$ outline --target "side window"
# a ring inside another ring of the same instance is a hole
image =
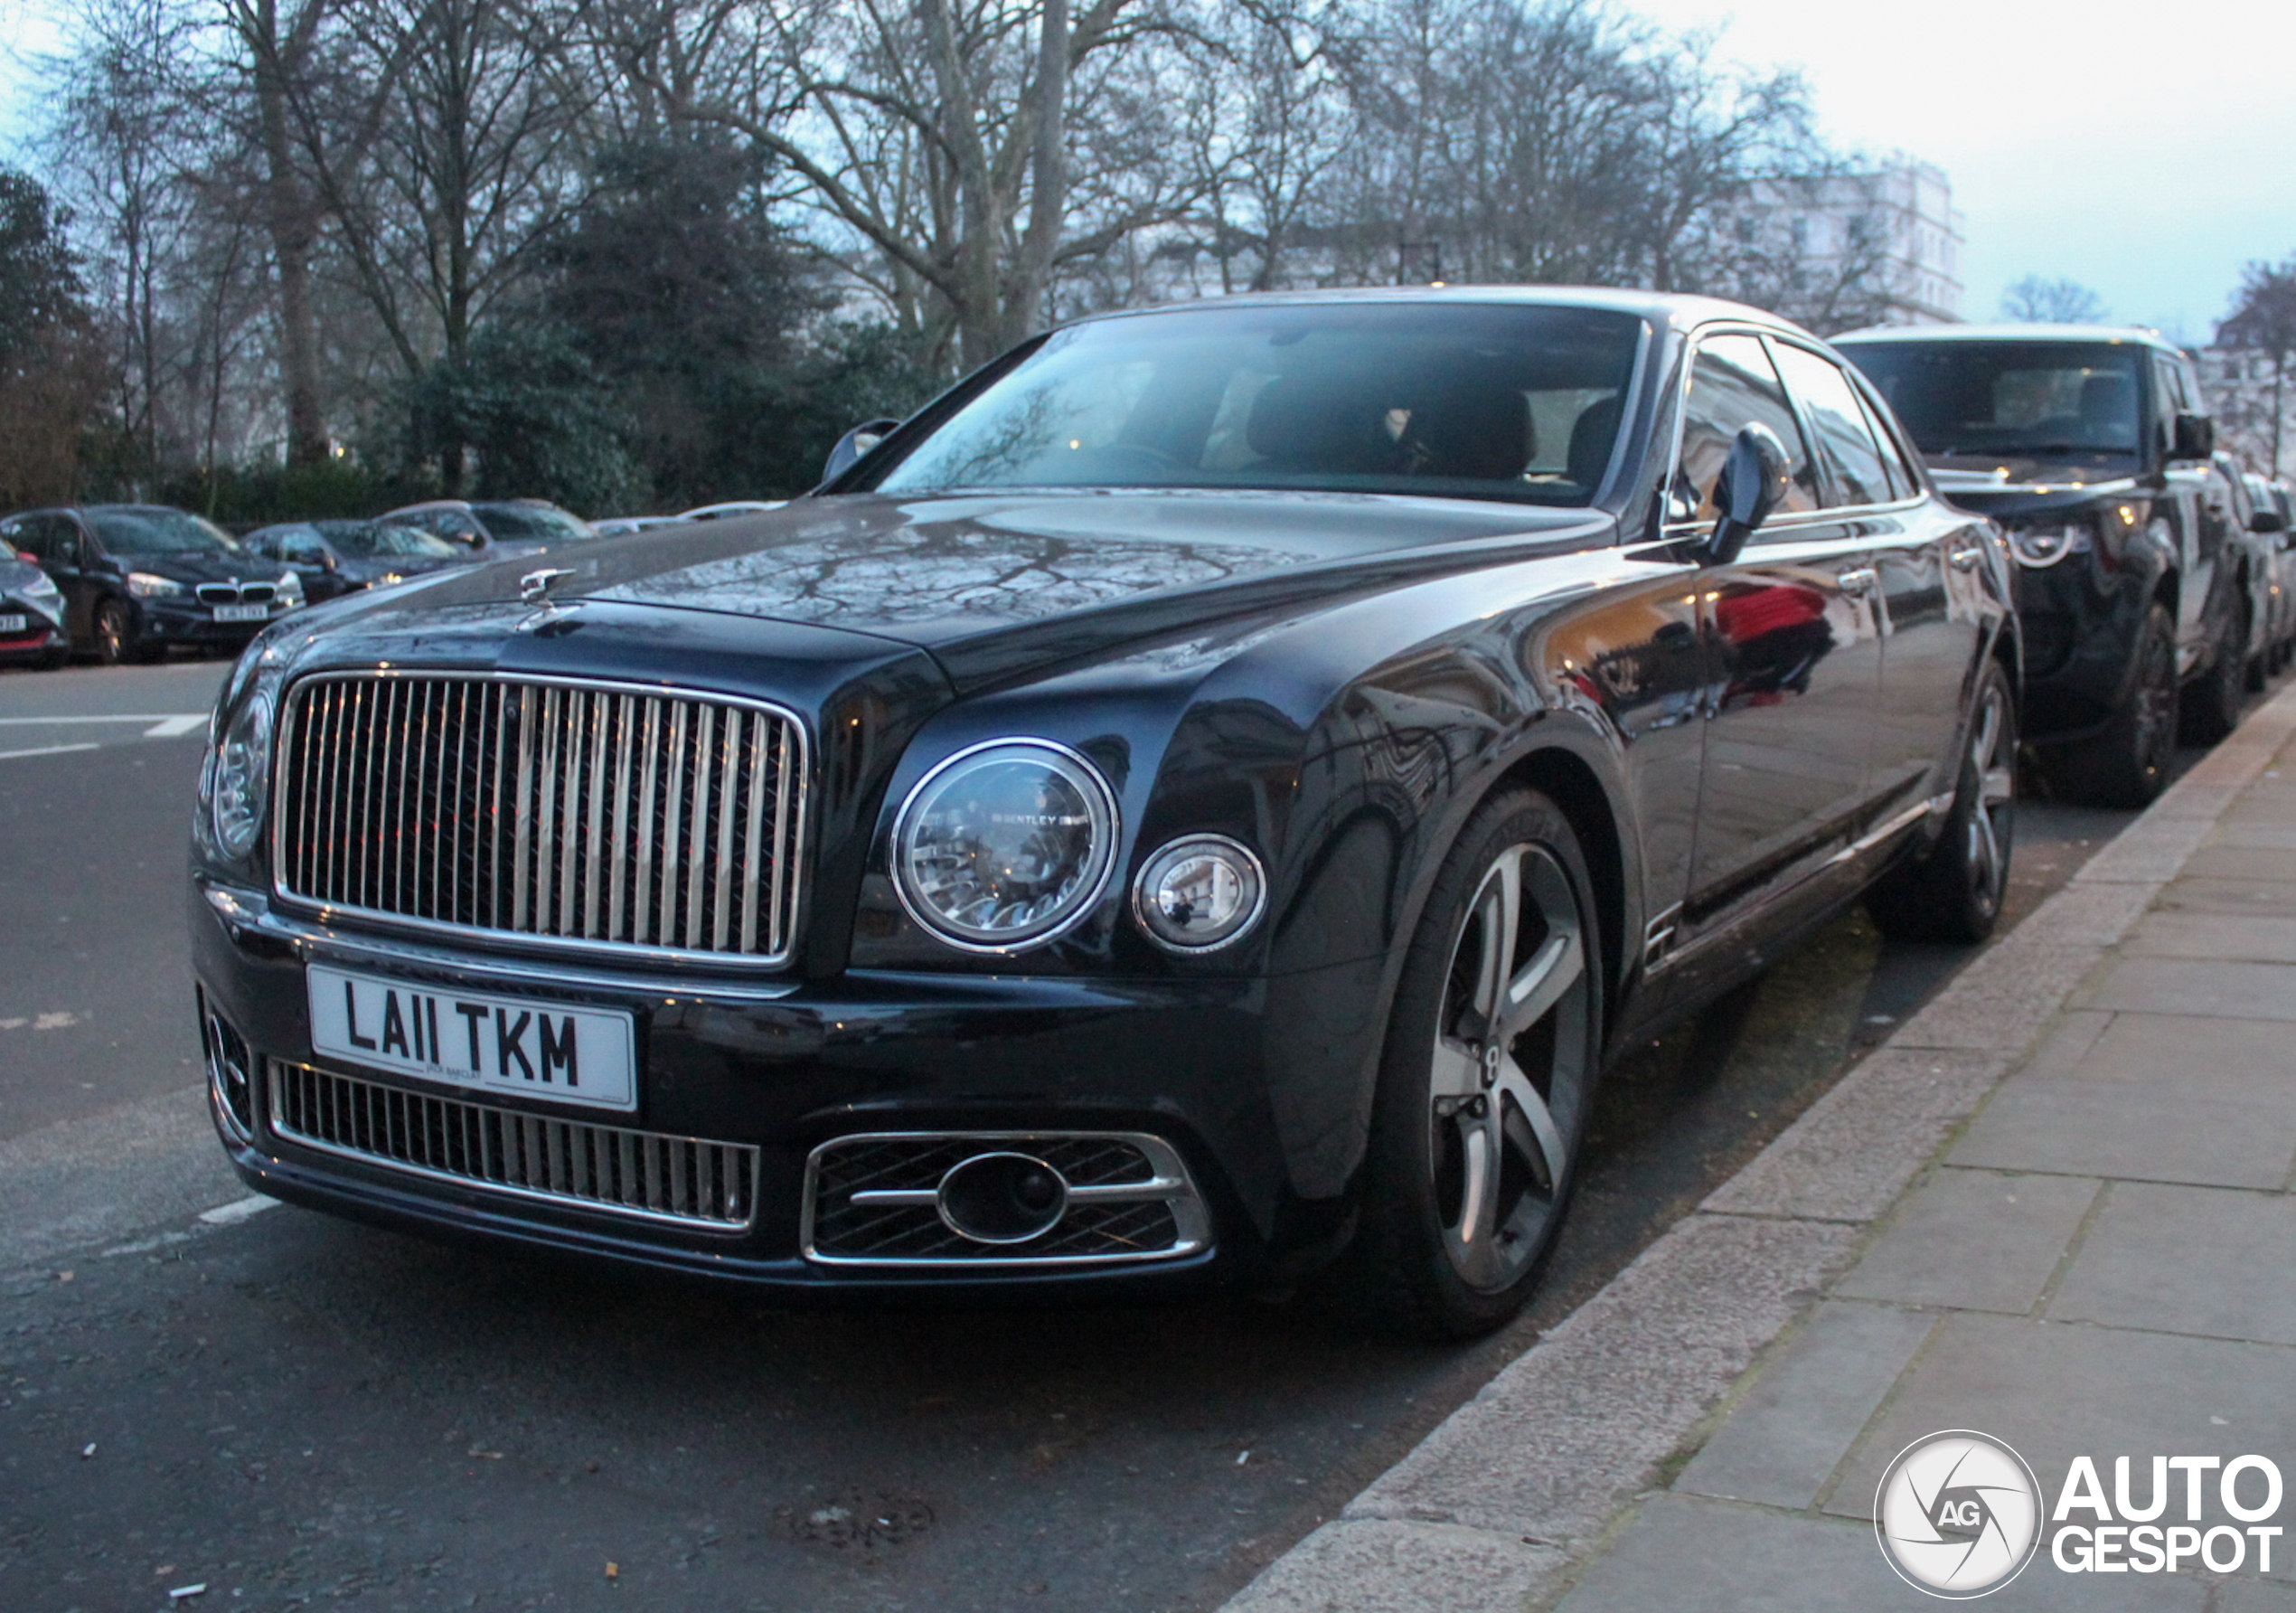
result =
[[[1723,335],[1701,340],[1695,357],[1684,416],[1681,449],[1669,501],[1670,519],[1711,523],[1718,513],[1714,498],[1716,484],[1737,434],[1747,424],[1759,423],[1772,429],[1787,448],[1793,475],[1779,512],[1806,512],[1818,508],[1814,467],[1783,385],[1760,341],[1752,335]]]
[[[242,545],[248,552],[261,558],[275,559],[279,557],[277,540],[267,534],[254,534],[241,540]]]
[[[2176,415],[2181,412],[2198,412],[2198,406],[2181,366],[2168,355],[2156,351],[2153,354],[2155,402],[2152,413],[2156,452],[2165,457],[2173,449]]]
[[[1901,498],[1913,496],[1920,491],[1921,480],[1904,454],[1899,435],[1893,433],[1881,412],[1882,408],[1866,388],[1856,388],[1858,402],[1881,455],[1885,470],[1890,480],[1895,495]]]
[[[1895,495],[1878,448],[1850,382],[1836,364],[1813,352],[1784,343],[1774,343],[1772,351],[1793,394],[1801,401],[1835,486],[1836,502],[1847,506],[1890,503]]]

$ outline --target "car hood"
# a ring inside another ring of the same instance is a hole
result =
[[[253,554],[213,554],[188,552],[149,555],[113,555],[123,574],[132,572],[152,575],[187,584],[212,582],[275,581],[290,569],[283,563]]]
[[[470,564],[475,557],[456,556],[416,556],[356,557],[345,555],[338,561],[339,575],[353,582],[370,583],[393,574],[403,577],[423,574],[447,566]]]
[[[25,590],[45,577],[45,573],[35,565],[7,556],[0,558],[0,593]]]
[[[1391,496],[1178,492],[1062,492],[915,498],[867,495],[803,500],[777,512],[626,535],[609,544],[555,549],[534,566],[560,571],[547,590],[552,602],[664,608],[840,629],[929,649],[959,690],[1204,622],[1281,609],[1544,551],[1578,549],[1612,524],[1598,512]],[[514,598],[522,570],[504,564],[425,585],[422,596],[443,605]]]

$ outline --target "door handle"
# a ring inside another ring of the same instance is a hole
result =
[[[1975,546],[1953,550],[1948,556],[1948,562],[1953,569],[1965,572],[1974,571],[1981,561],[1981,551]]]
[[[1861,597],[1870,592],[1878,581],[1877,571],[1869,567],[1859,567],[1839,573],[1838,584],[1844,594]]]

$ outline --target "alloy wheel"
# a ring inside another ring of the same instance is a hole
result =
[[[1564,1198],[1575,1142],[1585,1113],[1589,1077],[1587,942],[1572,884],[1558,860],[1540,846],[1524,844],[1502,851],[1484,875],[1454,945],[1431,1060],[1429,1146],[1436,1214],[1452,1266],[1467,1286],[1488,1293],[1514,1282],[1539,1253]]]
[[[1970,760],[1977,783],[1977,796],[1968,820],[1969,863],[1976,893],[1988,908],[1997,906],[2004,891],[2008,872],[2009,838],[2013,829],[2015,742],[2006,692],[1996,683],[1988,683],[1971,740]]]

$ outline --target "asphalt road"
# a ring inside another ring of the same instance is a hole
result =
[[[1366,1341],[1303,1307],[1238,1299],[1129,1308],[785,1312],[742,1297],[435,1246],[244,1198],[205,1126],[183,938],[183,836],[220,663],[0,676],[0,1605],[27,1612],[158,1608],[193,1583],[204,1608],[852,1609],[1209,1608],[1327,1515],[1755,1152],[1969,957],[1953,948],[1887,946],[1852,914],[1697,1022],[1636,1052],[1610,1078],[1591,1129],[1578,1203],[1539,1300],[1515,1327],[1465,1350]],[[2019,820],[2011,920],[2064,881],[2126,816],[2029,804]]]

